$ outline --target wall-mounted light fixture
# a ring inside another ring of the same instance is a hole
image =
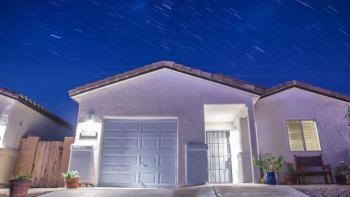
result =
[[[79,138],[80,139],[97,139],[98,133],[98,132],[101,128],[101,123],[100,123],[95,120],[95,116],[94,113],[89,113],[85,122],[79,123],[78,127],[78,131],[80,131]]]

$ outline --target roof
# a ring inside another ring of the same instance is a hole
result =
[[[349,102],[350,102],[350,96],[336,92],[308,84],[300,81],[292,80],[294,81],[288,81],[286,82],[273,87],[265,90],[264,93],[261,98],[267,97],[273,95],[277,93],[294,87],[298,88],[315,93],[333,98],[344,101]]]
[[[145,74],[154,71],[164,68],[166,68],[186,74],[190,75],[210,81],[214,82],[231,87],[245,91],[258,95],[262,95],[264,88],[259,86],[248,83],[231,77],[218,74],[214,74],[197,69],[195,69],[179,64],[175,63],[171,61],[162,61],[156,62],[133,70],[127,71],[127,72],[110,77],[91,83],[81,86],[75,88],[69,91],[69,95],[72,97],[92,90],[118,82]]]
[[[72,125],[56,115],[54,113],[50,112],[42,106],[23,95],[14,91],[3,88],[0,88],[0,94],[13,99],[25,105],[43,115],[55,122],[59,124],[68,129],[73,129],[73,127]]]
[[[263,88],[262,86],[254,85],[250,83],[240,80],[236,79],[232,77],[219,74],[214,74],[204,71],[198,69],[194,69],[171,61],[160,61],[138,68],[128,71],[124,73],[109,77],[95,82],[89,83],[85,85],[77,87],[69,91],[69,95],[72,97],[106,86],[115,83],[139,76],[144,74],[164,68],[166,68],[183,73],[217,83],[238,89],[252,93],[258,95],[262,98],[270,96],[282,91],[295,87],[319,94],[348,102],[350,102],[350,96],[335,92],[298,81],[289,81],[273,87],[271,88]]]

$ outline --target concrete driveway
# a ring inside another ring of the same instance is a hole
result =
[[[61,196],[70,197],[91,197],[95,196],[102,197],[117,197],[121,196],[136,197],[155,197],[159,196],[166,197],[211,197],[223,197],[227,196],[244,197],[260,197],[264,196],[275,197],[306,197],[306,195],[290,187],[286,186],[273,186],[254,184],[241,184],[237,185],[210,185],[191,187],[176,189],[135,189],[113,188],[91,188],[73,189],[61,190],[46,194],[41,197],[57,197]]]

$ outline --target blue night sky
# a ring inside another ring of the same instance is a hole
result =
[[[68,96],[68,90],[80,85],[160,60],[171,60],[192,67],[215,73],[220,73],[268,87],[293,79],[299,80],[350,95],[350,1],[300,0],[213,1],[195,0],[188,1],[168,0],[159,1],[143,0],[113,1],[62,0],[40,1],[16,0],[0,0],[0,87],[11,89],[24,94],[71,122],[75,123],[77,106]]]

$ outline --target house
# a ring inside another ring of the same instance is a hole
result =
[[[79,104],[78,118],[75,142],[72,148],[70,169],[79,171],[83,180],[99,186],[140,187],[179,187],[209,183],[230,183],[259,182],[259,171],[252,163],[252,159],[260,154],[269,153],[283,156],[286,161],[293,162],[293,155],[303,155],[322,154],[326,163],[334,165],[340,160],[350,160],[349,154],[350,142],[350,130],[344,117],[350,101],[350,97],[301,82],[293,81],[268,89],[229,77],[194,69],[169,61],[155,63],[73,89],[69,93],[71,98]]]
[[[0,88],[0,185],[8,183],[9,176],[13,173],[17,157],[21,139],[28,136],[38,136],[44,140],[63,140],[65,136],[73,136],[74,134],[72,125],[50,112],[38,104],[23,95],[7,89]]]

